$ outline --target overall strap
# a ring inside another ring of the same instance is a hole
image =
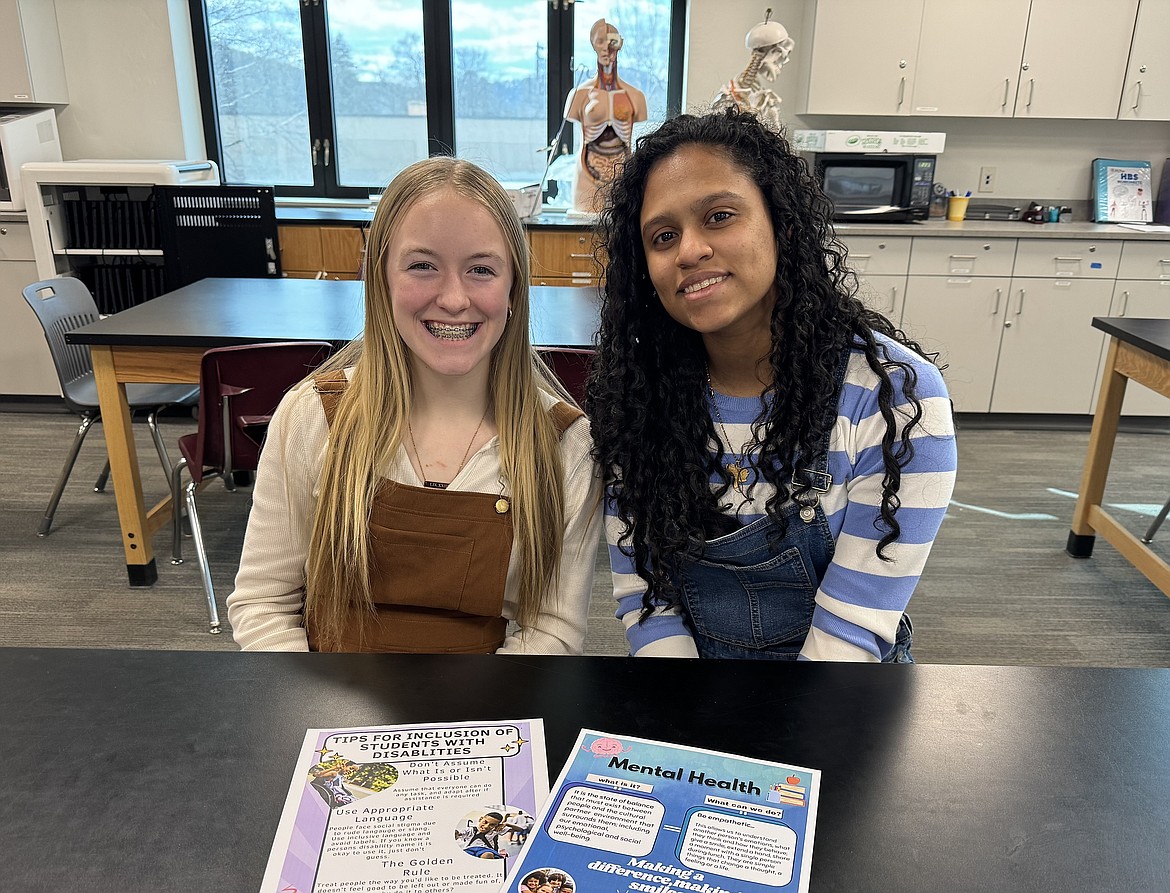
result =
[[[348,385],[348,379],[343,369],[317,376],[313,380],[313,387],[320,397],[328,425],[331,425],[342,396]]]
[[[809,485],[814,492],[826,492],[831,485],[832,479],[828,469],[828,462],[830,447],[835,421],[839,412],[839,402],[852,350],[852,339],[841,348],[835,372],[835,387],[832,399],[824,409],[826,417],[826,428],[816,454],[810,457],[798,456],[791,483],[795,486]]]
[[[562,401],[558,401],[548,411],[557,433],[558,440],[562,438],[567,429],[578,419],[585,415],[581,410]]]

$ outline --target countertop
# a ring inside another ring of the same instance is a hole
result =
[[[971,220],[955,222],[940,219],[906,224],[835,224],[836,233],[843,238],[851,235],[872,236],[944,237],[951,236],[982,238],[1020,238],[1170,241],[1170,232],[1156,232],[1141,231],[1114,224],[1101,224],[1083,221],[1079,222],[1035,224],[1012,221]]]
[[[1170,232],[1143,231],[1112,224],[1101,224],[1084,221],[1064,223],[1031,224],[1015,221],[971,220],[957,222],[938,219],[912,223],[835,223],[835,230],[839,236],[873,236],[1007,238],[1020,238],[1170,241]],[[278,206],[276,212],[278,224],[323,225],[327,224],[360,225],[368,223],[372,218],[372,208],[355,206],[336,207]],[[557,213],[544,213],[522,221],[528,229],[590,229],[594,221],[590,218]]]

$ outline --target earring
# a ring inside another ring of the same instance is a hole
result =
[[[510,306],[507,310],[507,319],[509,320],[512,318],[513,314],[513,310]]]

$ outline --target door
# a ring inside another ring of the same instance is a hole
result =
[[[1170,0],[1142,0],[1137,17],[1118,118],[1129,120],[1170,120],[1170,56],[1167,52],[1166,41],[1170,31]]]
[[[1016,278],[1011,281],[1003,336],[991,404],[991,412],[1089,414],[1104,341],[1104,334],[1091,326],[1092,317],[1108,315],[1113,288],[1111,281],[1082,279],[1038,279]]]
[[[878,4],[871,0],[836,0],[817,4],[809,81],[807,114],[853,114],[910,115],[919,36],[925,0],[886,0]]]
[[[903,305],[907,284],[907,276],[886,275],[858,276],[858,296],[866,306],[886,316],[896,327],[900,326],[903,313]]]
[[[957,412],[989,412],[1010,280],[1006,277],[918,277],[910,279],[902,319],[902,328],[928,352],[939,352],[938,363],[947,367],[942,372]]]
[[[1119,104],[1137,11],[1137,0],[1110,0],[1109,4],[1094,0],[1032,0],[1015,111],[1017,117],[1085,119],[1112,119],[1117,117]]]
[[[1164,280],[1118,280],[1115,285],[1113,304],[1110,311],[1111,316],[1142,318],[1170,318],[1170,279]],[[1162,416],[1170,415],[1170,400],[1142,385],[1132,381],[1128,383],[1122,410],[1123,415]]]
[[[1028,18],[1030,0],[952,0],[947,4],[927,3],[923,19],[911,114],[925,116],[1013,117]]]

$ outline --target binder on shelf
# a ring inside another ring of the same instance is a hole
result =
[[[1092,194],[1093,218],[1095,222],[1141,223],[1153,222],[1153,207],[1152,172],[1150,162],[1138,160],[1123,160],[1099,158],[1092,161]]]
[[[1167,158],[1163,165],[1157,199],[1155,205],[1155,222],[1163,224],[1170,224],[1170,158]]]

